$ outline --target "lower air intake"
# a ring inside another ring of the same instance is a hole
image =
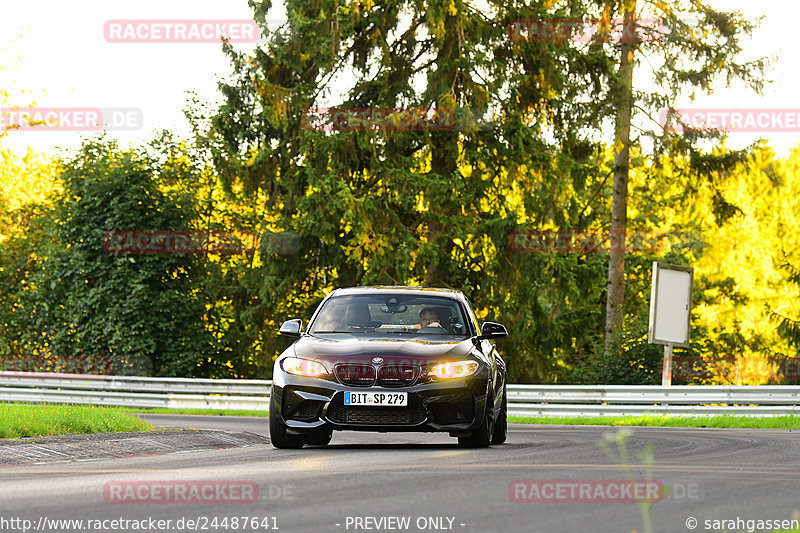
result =
[[[348,406],[337,406],[329,408],[328,417],[333,423],[360,425],[412,425],[422,423],[426,418],[424,407],[370,407]]]

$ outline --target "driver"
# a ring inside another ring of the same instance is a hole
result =
[[[416,329],[430,327],[441,327],[440,319],[437,313],[434,309],[430,308],[424,308],[420,313],[420,323],[413,327]]]

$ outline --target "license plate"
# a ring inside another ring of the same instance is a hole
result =
[[[397,393],[385,392],[348,392],[344,392],[344,405],[367,406],[407,406],[408,402],[408,393],[404,392]]]

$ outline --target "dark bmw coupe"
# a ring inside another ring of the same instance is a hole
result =
[[[412,287],[356,287],[335,290],[321,302],[304,331],[300,319],[286,321],[280,328],[280,334],[300,337],[276,359],[274,368],[269,421],[272,444],[278,448],[299,448],[305,445],[327,445],[334,430],[447,432],[465,447],[484,447],[505,442],[507,429],[506,367],[491,340],[507,337],[506,327],[497,323],[485,322],[480,326],[469,302],[460,291]]]

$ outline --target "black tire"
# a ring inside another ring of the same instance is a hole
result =
[[[321,428],[313,431],[303,436],[303,442],[308,445],[313,445],[324,446],[330,443],[332,437],[333,431],[325,428]]]
[[[503,444],[507,438],[507,390],[504,384],[503,393],[503,397],[501,411],[495,422],[494,432],[492,438],[492,444]]]
[[[470,448],[483,448],[491,445],[494,426],[494,422],[491,411],[494,404],[494,400],[492,396],[487,396],[487,402],[484,416],[480,426],[474,430],[469,437],[458,437],[459,446]]]
[[[269,419],[270,438],[272,444],[275,448],[284,449],[300,449],[303,445],[303,438],[299,435],[292,435],[288,434],[286,425],[280,420],[280,416],[277,413],[278,408],[275,400],[274,387],[271,392]]]

